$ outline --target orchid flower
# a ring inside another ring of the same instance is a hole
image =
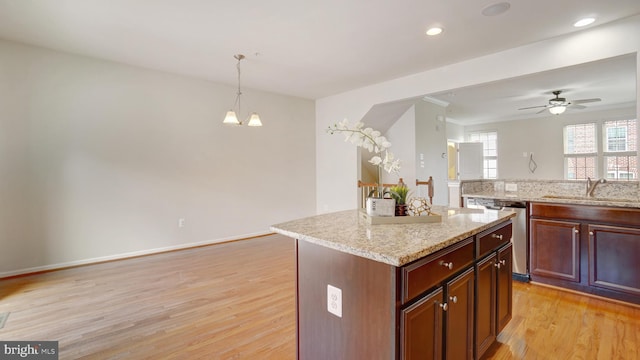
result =
[[[383,169],[389,173],[398,173],[400,166],[400,160],[394,158],[393,154],[387,150],[391,147],[391,144],[380,132],[369,127],[365,127],[365,123],[357,122],[351,127],[348,120],[345,119],[327,128],[328,134],[343,133],[346,141],[350,142],[359,147],[362,147],[375,154],[368,162]],[[384,151],[384,158],[381,156]]]

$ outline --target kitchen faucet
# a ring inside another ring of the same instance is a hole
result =
[[[587,180],[586,195],[588,197],[593,197],[593,194],[595,189],[598,184],[601,184],[606,183],[606,179],[602,178],[594,182],[588,176]]]

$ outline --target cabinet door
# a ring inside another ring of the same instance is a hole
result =
[[[474,268],[472,267],[446,284],[446,294],[448,307],[445,313],[445,353],[446,359],[473,359],[474,301]]]
[[[511,243],[498,250],[497,283],[497,325],[496,334],[500,333],[511,319],[512,315],[512,251],[513,247]]]
[[[575,222],[547,220],[539,219],[530,219],[530,244],[531,274],[535,276],[540,276],[565,280],[576,282],[580,282],[580,257],[579,234],[580,224]]]
[[[477,296],[476,300],[477,304],[476,325],[476,354],[479,359],[493,343],[496,339],[496,321],[497,317],[496,313],[497,267],[497,254],[494,253],[477,264]]]
[[[443,318],[442,314],[447,305],[443,303],[443,288],[441,287],[435,291],[427,295],[401,312],[401,332],[400,336],[401,348],[401,359],[411,360],[424,359],[442,359],[442,322]]]
[[[589,285],[619,291],[633,295],[640,295],[640,230],[635,228],[595,225],[589,225]]]

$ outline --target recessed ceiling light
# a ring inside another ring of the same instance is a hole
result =
[[[443,32],[443,29],[439,27],[433,27],[429,29],[426,32],[427,35],[432,36],[437,35]]]
[[[493,4],[486,7],[482,10],[482,14],[485,16],[494,16],[499,15],[505,12],[510,9],[510,3],[506,2],[502,2],[494,4]]]
[[[574,27],[583,27],[592,24],[595,20],[595,18],[584,18],[574,23]]]

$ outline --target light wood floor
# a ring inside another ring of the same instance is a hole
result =
[[[0,340],[58,340],[60,344],[60,359],[264,359],[290,360],[295,359],[294,240],[277,235],[248,240],[4,280],[0,280],[0,313],[11,312],[0,334]],[[514,318],[499,337],[499,342],[489,350],[488,359],[640,359],[640,309],[531,284],[514,283]]]
[[[281,236],[268,236],[259,238],[137,258],[0,281],[0,312],[11,312],[4,328],[0,330],[0,340],[59,340],[60,359],[293,359],[295,354],[295,308],[294,241]]]

